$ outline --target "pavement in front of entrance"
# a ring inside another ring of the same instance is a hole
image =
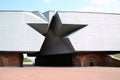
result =
[[[25,66],[23,67],[0,67],[0,80],[120,80],[120,67],[39,67],[29,66]]]

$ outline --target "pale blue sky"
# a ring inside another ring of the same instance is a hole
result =
[[[0,0],[0,10],[24,10],[28,11],[39,10],[43,12],[50,10],[56,10],[54,11],[60,10],[73,11],[77,10],[78,11],[84,11],[101,12],[116,13],[120,13],[120,0]]]

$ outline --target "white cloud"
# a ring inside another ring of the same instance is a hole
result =
[[[101,12],[105,11],[101,8],[97,7],[84,7],[80,9],[80,11],[87,12]]]
[[[90,0],[92,3],[100,5],[106,5],[119,2],[118,0]]]
[[[50,3],[52,1],[50,0],[45,0],[46,3]]]

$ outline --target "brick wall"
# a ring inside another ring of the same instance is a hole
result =
[[[77,52],[79,53],[74,53],[73,58],[73,66],[117,66],[115,67],[120,66],[120,60],[115,59],[111,57],[106,53],[108,52]],[[89,60],[92,59],[93,59],[93,61]]]
[[[0,52],[0,66],[22,66],[22,60],[23,62],[22,56],[23,55],[18,53],[12,52]]]
[[[120,67],[120,60],[116,60],[118,59],[113,58],[110,56],[108,56],[106,60],[106,64],[107,66]]]
[[[75,53],[73,56],[73,65],[76,66],[104,66],[105,64],[105,57],[106,55],[102,53],[97,53],[99,52],[95,53],[97,52],[90,53],[92,52],[86,52],[82,53]]]

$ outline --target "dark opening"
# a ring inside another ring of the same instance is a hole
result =
[[[93,62],[90,62],[90,66],[94,66]]]
[[[60,55],[47,55],[45,56],[41,55],[37,56],[36,60],[35,61],[35,65],[38,66],[72,66],[72,54],[62,54]]]
[[[94,66],[94,64],[95,58],[91,57],[89,59],[90,66]]]

